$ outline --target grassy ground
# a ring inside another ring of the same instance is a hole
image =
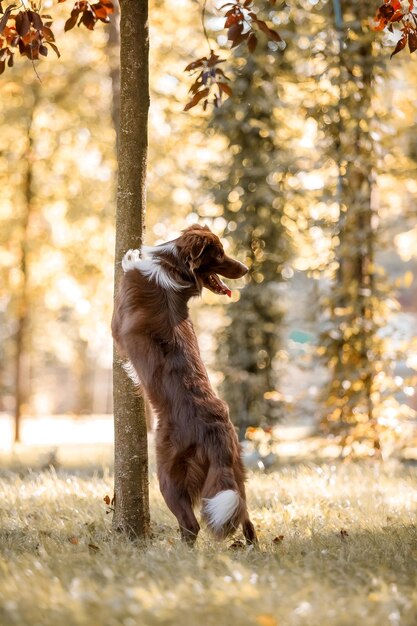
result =
[[[175,523],[161,499],[153,476],[151,490],[154,539],[144,548],[112,536],[110,515],[106,515],[105,495],[112,493],[112,478],[107,470],[70,472],[66,469],[37,471],[1,469],[0,476],[1,507],[0,532],[0,624],[22,626],[133,626],[137,625],[222,626],[346,625],[413,626],[417,623],[417,470],[399,465],[359,464],[302,465],[286,466],[270,474],[249,475],[249,504],[260,538],[260,549],[231,548],[229,543],[216,544],[202,531],[194,551],[180,544]]]

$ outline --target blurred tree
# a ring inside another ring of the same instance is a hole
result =
[[[240,291],[239,299],[226,309],[227,322],[218,340],[218,353],[220,357],[220,368],[224,375],[222,392],[229,405],[233,421],[239,428],[241,439],[249,425],[270,424],[280,416],[277,404],[272,400],[278,382],[276,356],[281,346],[282,305],[280,301],[281,287],[291,272],[292,241],[283,219],[285,203],[284,189],[291,162],[280,132],[285,123],[282,103],[277,98],[281,83],[288,78],[289,66],[284,57],[275,58],[276,43],[261,40],[246,60],[239,48],[233,53],[237,76],[233,81],[235,97],[224,103],[214,118],[214,127],[227,138],[229,145],[229,156],[221,171],[222,182],[212,184],[214,198],[227,222],[227,237],[236,253],[245,256],[251,272],[251,279]],[[267,10],[266,2],[262,9]]]
[[[375,449],[380,449],[380,429],[378,420],[382,404],[382,388],[386,385],[383,343],[378,331],[386,322],[387,307],[386,300],[388,287],[375,264],[377,213],[374,193],[376,159],[373,132],[375,125],[375,74],[381,61],[373,43],[373,37],[367,26],[368,8],[360,0],[348,4],[335,0],[333,4],[336,27],[333,43],[328,49],[328,74],[336,88],[334,106],[329,108],[323,127],[327,135],[333,138],[333,154],[338,170],[337,194],[340,210],[336,239],[336,254],[337,270],[334,284],[325,305],[326,329],[322,335],[324,358],[330,372],[329,382],[324,392],[329,410],[323,422],[329,430],[344,435],[343,444],[364,440],[371,441]]]
[[[12,379],[10,363],[14,363],[23,346],[24,384],[23,409],[35,411],[91,410],[94,391],[90,385],[82,403],[80,397],[86,380],[85,369],[105,367],[102,363],[93,363],[91,356],[108,335],[111,293],[110,285],[113,236],[111,193],[113,186],[114,157],[112,153],[114,138],[107,103],[108,80],[100,68],[104,67],[104,37],[97,32],[87,46],[82,43],[82,34],[73,33],[79,53],[71,68],[63,59],[59,64],[45,60],[48,71],[41,86],[31,66],[19,60],[13,72],[1,76],[3,97],[0,115],[3,131],[0,140],[0,175],[13,181],[13,186],[2,184],[0,190],[0,221],[1,262],[0,307],[8,321],[3,327],[7,332],[3,340],[4,355],[2,379],[5,385],[4,407],[13,412],[12,395],[21,386]],[[66,393],[54,392],[54,406],[49,403],[50,386],[57,391],[63,382],[57,373],[77,359],[83,359],[74,367],[71,381],[65,381]],[[18,340],[18,313],[24,292],[28,303],[25,327],[30,323],[30,333],[23,331],[22,340]],[[22,244],[25,240],[25,280],[21,269]],[[30,198],[30,219],[27,227],[22,227],[26,221],[29,194]],[[88,349],[80,351],[78,346],[88,341]],[[15,407],[22,407],[22,401],[16,399]]]
[[[269,8],[268,19],[277,25],[287,45],[283,54],[277,55],[275,51],[280,42],[260,42],[247,60],[237,49],[234,54],[236,77],[232,80],[234,92],[233,102],[227,101],[215,115],[214,124],[229,142],[228,156],[217,157],[219,173],[214,173],[209,184],[227,222],[227,237],[234,248],[242,252],[249,252],[247,262],[251,268],[252,280],[241,290],[239,301],[226,309],[228,323],[219,340],[219,351],[224,378],[223,391],[231,407],[231,414],[243,434],[248,424],[273,423],[289,411],[283,403],[286,395],[279,392],[280,378],[287,368],[288,351],[283,339],[284,321],[283,315],[289,294],[288,287],[295,271],[311,272],[318,278],[319,269],[328,265],[330,241],[324,239],[323,224],[328,204],[334,203],[333,191],[324,188],[323,181],[328,174],[328,159],[315,149],[317,138],[317,116],[321,115],[321,107],[327,104],[328,95],[318,93],[315,73],[319,62],[313,58],[317,50],[322,50],[320,37],[324,18],[302,2],[298,2],[278,11]],[[295,315],[302,324],[302,303],[307,296],[304,292]],[[317,105],[317,110],[313,115],[308,109]],[[311,313],[316,309],[314,301],[310,306]],[[308,278],[299,277],[308,285]],[[266,3],[261,8],[268,11]]]
[[[27,339],[26,335],[29,319],[30,304],[29,299],[29,274],[28,253],[30,242],[30,222],[33,209],[33,191],[32,187],[34,154],[33,145],[33,126],[39,98],[39,90],[37,84],[34,89],[27,130],[27,144],[25,157],[26,163],[26,172],[23,184],[24,205],[20,233],[20,275],[21,279],[20,296],[17,300],[16,305],[15,365],[15,396],[14,419],[15,429],[14,438],[15,442],[20,442],[20,431],[22,404],[27,398],[28,387],[27,382],[27,374],[24,370],[24,365]]]

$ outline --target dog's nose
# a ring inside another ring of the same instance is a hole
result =
[[[248,273],[249,269],[247,266],[242,263],[238,261],[239,267],[241,271],[241,275],[242,277],[246,275]]]

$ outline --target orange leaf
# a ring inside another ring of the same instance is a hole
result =
[[[279,626],[276,618],[270,614],[260,614],[256,616],[256,621],[259,626]]]

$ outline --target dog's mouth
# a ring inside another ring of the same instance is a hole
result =
[[[220,295],[226,295],[231,298],[231,291],[227,285],[220,279],[218,275],[214,273],[211,273],[200,277],[204,286],[213,292]]]

